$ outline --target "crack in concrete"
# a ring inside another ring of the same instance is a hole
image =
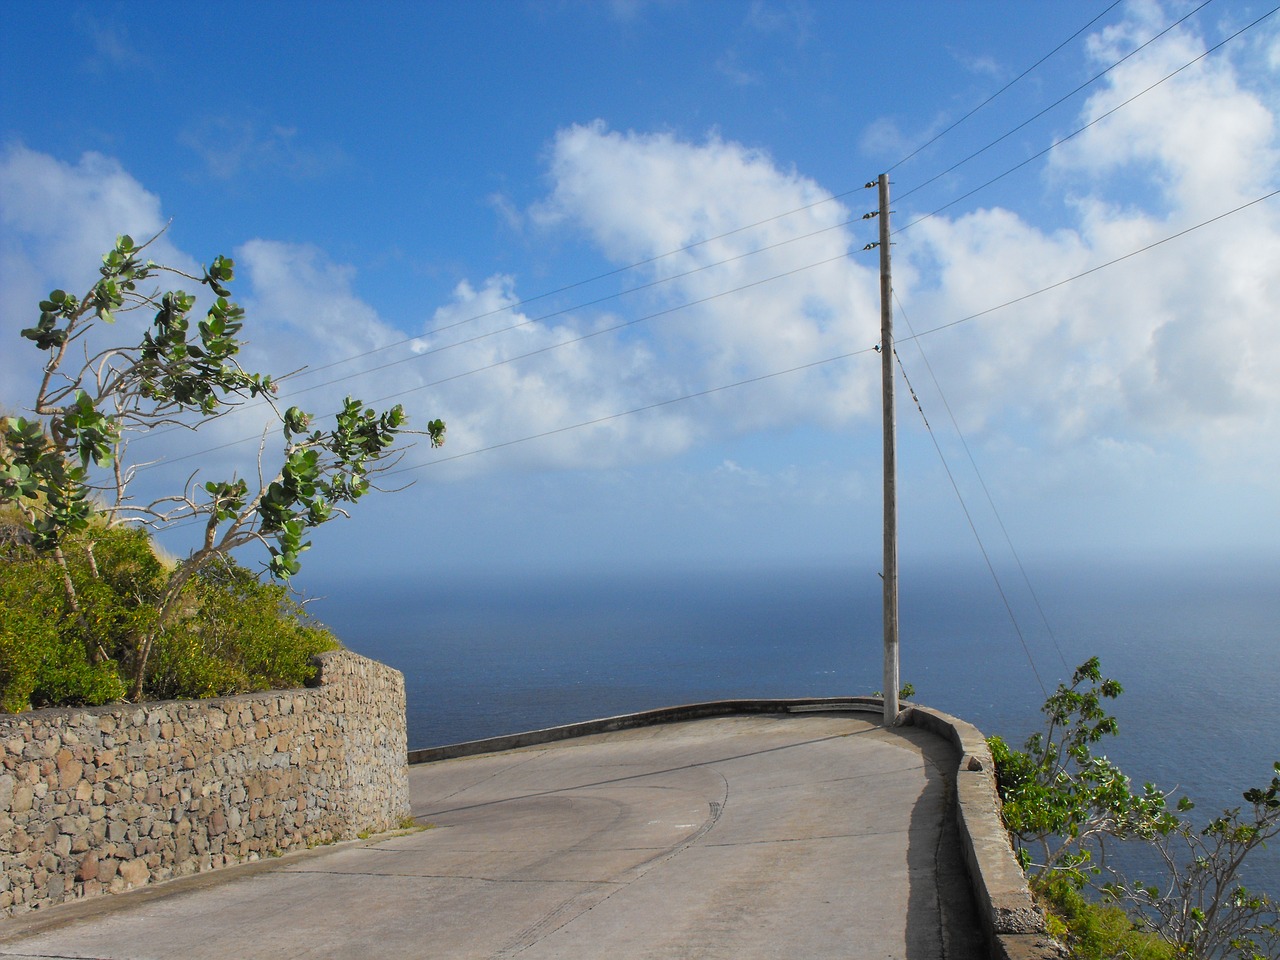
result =
[[[575,910],[583,895],[572,897],[544,916],[542,920],[527,929],[497,954],[495,958],[514,957],[567,926],[583,915],[606,901],[658,866],[669,862],[702,839],[715,827],[728,803],[730,791],[729,780],[719,773],[724,789],[721,801],[708,801],[709,817],[697,831],[662,853],[622,871],[618,876],[624,878],[618,881],[614,889],[594,902]],[[560,918],[572,910],[572,916]]]

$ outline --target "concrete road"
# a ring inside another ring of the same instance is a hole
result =
[[[721,717],[621,731],[410,768],[413,812],[424,831],[327,848],[0,922],[0,958],[71,958],[501,958],[576,960],[588,958],[874,958],[967,960],[984,955],[955,836],[945,828],[956,758],[949,744],[918,728],[886,730],[864,713]]]

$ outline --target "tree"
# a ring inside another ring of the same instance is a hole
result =
[[[1093,657],[1075,670],[1071,685],[1061,684],[1041,708],[1048,721],[1046,731],[1029,736],[1022,751],[1011,750],[999,736],[990,738],[1005,823],[1015,843],[1020,862],[1036,879],[1062,875],[1078,888],[1099,871],[1094,854],[1104,852],[1106,839],[1150,838],[1176,822],[1166,808],[1165,797],[1151,783],[1134,792],[1128,777],[1105,756],[1094,756],[1093,745],[1119,731],[1117,721],[1102,707],[1102,700],[1117,698],[1124,690],[1116,680],[1102,677],[1098,658]]]
[[[1096,656],[1076,669],[1070,685],[1060,685],[1042,707],[1048,721],[1046,732],[1029,736],[1022,751],[1011,750],[999,737],[989,737],[1006,826],[1034,889],[1052,899],[1072,899],[1091,882],[1108,901],[1128,907],[1129,925],[1151,932],[1181,956],[1205,960],[1227,956],[1263,960],[1280,955],[1280,919],[1274,899],[1247,889],[1240,881],[1241,868],[1249,854],[1280,833],[1280,763],[1275,764],[1271,785],[1243,792],[1250,811],[1228,810],[1200,829],[1186,816],[1195,806],[1184,796],[1170,809],[1167,795],[1148,782],[1139,793],[1114,763],[1093,754],[1094,744],[1118,733],[1118,724],[1101,703],[1123,693],[1119,682],[1103,678]],[[1153,883],[1129,879],[1105,863],[1105,844],[1113,839],[1144,842],[1155,851],[1164,876]],[[1093,922],[1099,915],[1081,912]],[[1096,883],[1101,874],[1112,879]]]
[[[1114,879],[1101,888],[1109,899],[1132,906],[1142,926],[1196,958],[1236,956],[1252,960],[1266,960],[1280,956],[1280,905],[1267,894],[1249,890],[1240,878],[1247,857],[1280,833],[1280,762],[1274,764],[1270,785],[1248,789],[1242,795],[1249,807],[1226,810],[1199,830],[1186,816],[1179,816],[1175,825],[1152,840],[1164,876],[1150,883],[1128,878],[1113,870]],[[1178,811],[1186,814],[1194,805],[1184,797]]]
[[[274,401],[278,386],[270,376],[244,370],[237,361],[245,312],[229,298],[235,263],[220,255],[197,277],[141,258],[146,247],[123,235],[103,258],[99,278],[81,298],[58,288],[39,304],[39,320],[21,334],[48,355],[30,418],[6,416],[0,428],[0,502],[18,505],[32,547],[56,559],[69,609],[80,622],[90,661],[97,664],[107,655],[89,631],[81,596],[71,575],[66,549],[74,542],[96,576],[93,529],[130,524],[156,529],[194,521],[202,535],[190,553],[164,573],[153,600],[157,616],[133,637],[128,667],[131,699],[141,698],[149,654],[155,640],[178,613],[187,583],[213,559],[255,542],[267,546],[270,575],[285,581],[298,572],[309,529],[329,521],[373,488],[376,475],[394,464],[403,452],[391,449],[401,434],[410,433],[401,405],[379,412],[348,396],[330,429],[314,429],[312,415],[294,406],[280,412]],[[250,400],[265,401],[283,429],[282,466],[267,480],[260,450],[257,489],[238,475],[197,484],[194,474],[181,491],[139,504],[128,492],[138,467],[128,460],[128,438],[139,432],[168,426],[196,430]],[[120,312],[142,309],[155,312],[137,344],[90,346],[89,334],[101,323],[111,324]],[[192,322],[197,298],[182,290],[144,292],[146,282],[162,276],[184,277],[207,288],[213,299],[203,319]],[[433,419],[423,432],[435,448],[443,443],[446,425]]]

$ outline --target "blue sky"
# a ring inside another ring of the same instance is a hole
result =
[[[316,532],[303,577],[329,578],[353,566],[374,575],[851,563],[876,569],[880,547],[878,298],[869,181],[892,169],[898,335],[944,328],[898,347],[934,435],[899,386],[903,562],[982,563],[934,437],[990,550],[1008,551],[986,494],[1024,557],[1091,561],[1275,556],[1280,446],[1280,197],[1198,226],[1279,189],[1280,14],[1191,62],[1271,9],[1245,0],[1057,3],[513,2],[502,3],[45,4],[8,19],[0,50],[0,404],[18,411],[34,393],[33,350],[15,336],[49,288],[84,289],[117,232],[147,237],[171,221],[155,258],[188,268],[224,253],[238,262],[237,298],[249,309],[247,364],[275,372],[305,366],[286,398],[325,413],[345,394],[405,404],[414,420],[447,419],[448,445],[412,449],[396,482],[417,481]],[[202,464],[209,475],[254,474],[261,413],[247,410],[193,437],[139,438],[138,458],[204,455],[150,468],[138,482],[162,490]],[[1192,232],[1059,287],[1053,285],[1194,227]]]

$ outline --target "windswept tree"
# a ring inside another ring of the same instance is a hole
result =
[[[1248,807],[1227,810],[1201,827],[1188,816],[1195,806],[1186,796],[1169,806],[1169,796],[1148,782],[1139,792],[1114,763],[1094,753],[1095,745],[1118,732],[1118,723],[1102,703],[1123,693],[1120,683],[1103,676],[1096,656],[1076,669],[1070,685],[1061,684],[1043,705],[1048,728],[1029,737],[1021,751],[1012,749],[998,737],[989,737],[1005,824],[1033,889],[1057,907],[1076,911],[1080,891],[1090,886],[1126,913],[1120,936],[1143,930],[1165,944],[1167,953],[1151,953],[1149,937],[1138,954],[1117,942],[1105,943],[1102,953],[1080,951],[1081,956],[1173,956],[1204,960],[1271,960],[1280,955],[1280,905],[1270,894],[1249,889],[1242,882],[1246,859],[1280,834],[1280,762],[1274,764],[1271,783],[1242,792]],[[1107,842],[1134,841],[1155,852],[1154,875],[1138,881],[1103,861]],[[1095,940],[1107,929],[1104,910],[1069,932],[1072,938]]]
[[[346,512],[404,452],[395,442],[409,431],[401,405],[379,412],[348,396],[326,429],[298,406],[280,410],[275,401],[278,386],[271,376],[245,370],[238,361],[245,311],[230,299],[235,264],[220,255],[198,277],[142,258],[146,247],[123,235],[103,258],[99,279],[80,297],[58,288],[39,304],[38,322],[21,334],[47,356],[29,417],[8,416],[0,423],[0,503],[17,506],[30,547],[53,557],[60,571],[67,609],[78,622],[89,661],[99,663],[109,655],[94,638],[84,600],[73,576],[68,550],[81,550],[94,577],[94,531],[129,524],[155,531],[181,523],[201,531],[195,547],[165,573],[149,602],[157,613],[130,640],[125,663],[131,699],[141,698],[151,645],[181,612],[186,585],[209,562],[255,542],[267,547],[270,575],[286,581],[300,569],[300,554],[309,547],[308,530]],[[254,483],[239,475],[200,481],[193,474],[182,489],[142,503],[129,492],[139,466],[128,458],[128,440],[142,432],[168,426],[195,431],[249,401],[264,401],[280,425],[282,456],[274,476],[264,470],[265,433]],[[91,330],[135,309],[154,315],[135,344],[100,346]],[[197,297],[181,289],[159,290],[163,278],[181,278],[206,287],[212,299],[203,319],[193,318]],[[445,424],[433,419],[421,433],[437,448],[444,440]]]

